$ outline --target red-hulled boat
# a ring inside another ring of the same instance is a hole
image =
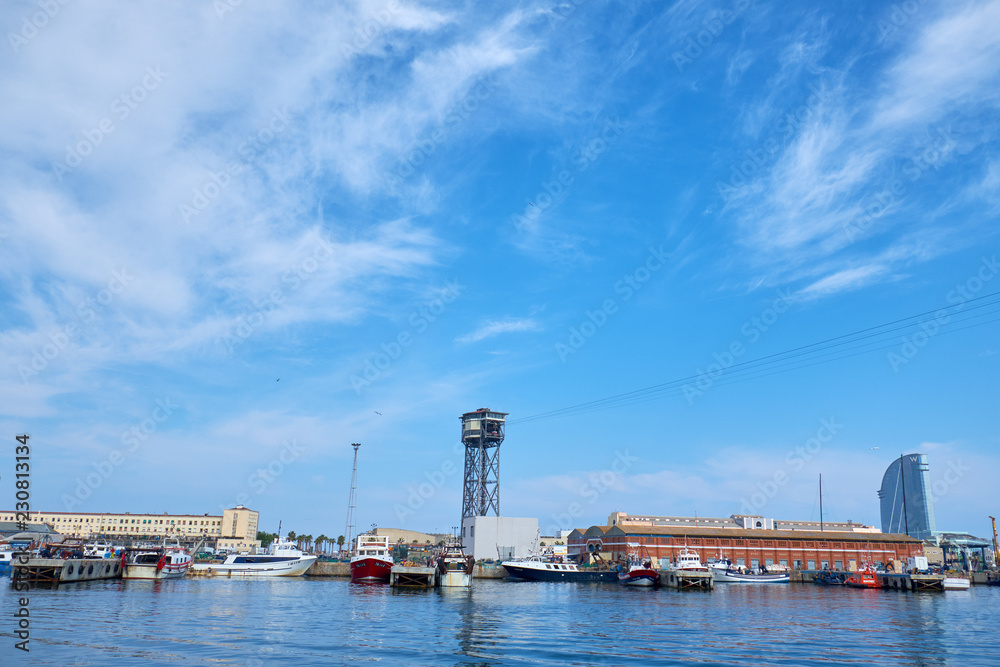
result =
[[[845,582],[847,586],[858,588],[881,588],[881,584],[879,583],[875,569],[869,564],[865,564],[849,576]]]
[[[388,536],[364,534],[357,536],[353,555],[350,562],[351,582],[364,582],[389,583],[391,571],[393,563]]]
[[[653,569],[650,560],[643,561],[633,561],[620,568],[618,576],[618,582],[624,585],[639,586],[658,586],[660,581],[659,573]]]

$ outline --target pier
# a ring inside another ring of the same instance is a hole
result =
[[[120,561],[116,559],[72,559],[30,558],[26,564],[16,562],[12,567],[12,582],[47,583],[53,584],[121,578],[122,570]]]
[[[876,578],[882,587],[887,589],[917,591],[944,591],[945,574],[910,574],[878,573]]]
[[[437,569],[433,567],[425,567],[396,565],[391,568],[390,579],[390,586],[396,587],[432,588],[437,585]]]
[[[661,584],[670,587],[684,590],[689,589],[695,589],[710,590],[714,588],[714,578],[711,572],[706,571],[674,570],[662,570],[660,573],[660,580]]]

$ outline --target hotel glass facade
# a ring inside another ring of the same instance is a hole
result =
[[[905,534],[918,539],[931,538],[935,530],[935,522],[927,456],[923,454],[908,454],[896,459],[886,470],[878,494],[880,501],[882,533]]]

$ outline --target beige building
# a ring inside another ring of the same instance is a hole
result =
[[[258,530],[259,518],[259,512],[237,505],[236,507],[224,510],[222,521],[222,533],[217,542],[217,548],[238,552],[248,551],[253,552],[261,546],[261,541],[256,539]]]
[[[678,527],[731,529],[735,530],[756,529],[794,531],[821,531],[820,521],[792,521],[767,518],[759,515],[750,515],[734,514],[727,518],[632,515],[618,511],[610,514],[606,526],[635,527]],[[878,528],[850,521],[846,522],[823,522],[822,530],[861,533],[882,533]]]
[[[68,536],[86,539],[106,538],[112,540],[120,540],[126,538],[154,540],[169,536],[188,542],[203,539],[210,544],[218,541],[218,547],[233,550],[252,550],[261,544],[256,538],[259,513],[239,505],[234,508],[225,510],[223,515],[187,515],[115,513],[51,512],[31,512],[31,522],[48,524],[55,532]],[[0,521],[16,521],[16,512],[0,510]]]
[[[441,540],[446,540],[452,536],[445,534],[429,534],[405,529],[393,528],[375,528],[375,534],[381,536],[388,536],[391,544],[395,544],[401,542],[405,544],[424,544],[429,543],[436,546]]]

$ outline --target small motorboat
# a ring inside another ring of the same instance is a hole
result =
[[[192,556],[185,551],[176,538],[167,538],[161,547],[143,547],[125,550],[122,554],[122,578],[134,580],[155,580],[181,578],[186,574],[193,561]]]
[[[845,582],[847,586],[858,588],[880,588],[882,587],[877,578],[877,572],[871,564],[865,564],[847,578]]]
[[[462,543],[453,542],[445,546],[444,550],[438,557],[436,565],[439,578],[439,585],[443,587],[470,587],[472,580],[472,573],[474,565],[474,557],[465,555]]]
[[[625,564],[619,566],[618,582],[623,585],[648,587],[659,585],[660,581],[659,573],[653,568],[650,560],[641,561],[637,559],[634,559]]]
[[[846,585],[846,576],[842,574],[826,570],[813,574],[813,583],[818,585],[839,586]]]

